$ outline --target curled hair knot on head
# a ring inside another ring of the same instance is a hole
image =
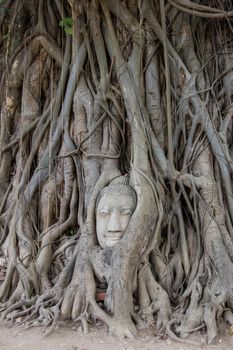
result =
[[[108,186],[104,187],[100,192],[97,198],[96,207],[97,208],[99,202],[103,195],[109,193],[122,194],[120,193],[128,194],[133,196],[135,200],[136,203],[137,199],[137,198],[135,190],[133,188],[129,183],[129,176],[127,173],[126,175],[120,176],[111,181]]]

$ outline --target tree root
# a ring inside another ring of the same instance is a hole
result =
[[[189,340],[182,339],[176,336],[174,332],[171,329],[172,326],[181,322],[173,318],[173,320],[169,321],[166,326],[166,332],[169,338],[174,341],[177,342],[183,343],[188,345],[192,345],[197,347],[200,348],[202,347],[202,344]]]

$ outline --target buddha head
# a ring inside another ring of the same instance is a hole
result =
[[[101,191],[97,199],[96,212],[96,229],[97,237],[100,247],[105,248],[112,247],[120,241],[124,234],[130,221],[132,215],[136,207],[136,194],[133,188],[129,184],[129,178],[126,174],[125,176],[121,176],[115,179],[106,187]]]

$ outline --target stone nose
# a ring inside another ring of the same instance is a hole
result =
[[[111,232],[118,232],[120,231],[121,233],[122,229],[120,219],[120,213],[116,212],[118,211],[113,211],[110,216],[108,224],[108,231]]]

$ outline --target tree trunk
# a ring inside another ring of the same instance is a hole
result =
[[[46,334],[52,333],[61,320],[80,321],[86,333],[90,322],[99,319],[108,325],[110,331],[119,336],[133,337],[141,327],[154,327],[157,334],[164,333],[176,340],[192,343],[186,339],[190,333],[205,327],[208,344],[216,341],[220,316],[231,325],[233,321],[233,256],[232,119],[233,113],[232,96],[233,90],[231,30],[233,7],[231,0],[220,1],[218,9],[213,1],[152,0],[134,1],[113,0],[63,1],[31,0],[26,2],[2,0],[0,4],[1,14],[0,20],[1,116],[0,149],[0,247],[7,264],[6,276],[0,288],[2,319],[8,324],[20,317],[26,324],[44,324]],[[101,222],[106,228],[104,235],[106,242],[100,243],[98,228]]]

